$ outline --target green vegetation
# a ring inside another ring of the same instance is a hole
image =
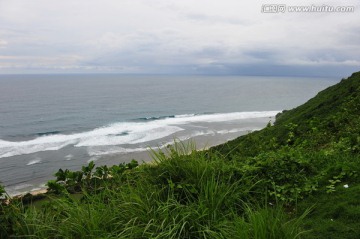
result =
[[[355,73],[350,77],[323,91],[303,105],[278,115],[274,125],[269,124],[265,129],[252,133],[206,151],[196,151],[194,144],[177,143],[163,151],[152,151],[154,163],[138,165],[136,161],[111,167],[103,166],[97,167],[92,163],[75,172],[60,169],[55,175],[57,179],[48,182],[49,191],[44,199],[36,200],[31,195],[10,200],[1,186],[0,193],[3,198],[0,210],[0,238],[18,237],[23,238],[257,238],[360,238],[360,116],[360,73]]]

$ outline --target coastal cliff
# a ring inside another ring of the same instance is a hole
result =
[[[275,122],[269,122],[268,127],[204,151],[197,151],[194,144],[177,143],[163,151],[151,151],[154,163],[138,165],[135,161],[110,167],[96,167],[92,162],[80,171],[59,170],[56,174],[57,179],[48,183],[49,191],[41,201],[25,202],[22,198],[1,203],[0,217],[1,237],[44,238],[360,238],[360,205],[358,199],[360,195],[360,116],[360,71],[321,92],[301,106],[278,114]]]

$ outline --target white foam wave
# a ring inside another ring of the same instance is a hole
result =
[[[15,190],[21,190],[26,188],[33,187],[33,185],[31,184],[20,184],[22,185],[18,185],[13,188]]]
[[[48,187],[44,184],[39,185],[27,184],[21,184],[19,185],[14,186],[10,187],[7,187],[6,189],[8,193],[11,197],[21,195],[23,195],[29,192],[33,193],[38,191],[46,189]]]
[[[125,148],[118,146],[100,147],[97,146],[93,147],[89,147],[87,151],[90,156],[99,156],[113,154],[124,154],[136,152],[143,152],[149,150],[146,148]]]
[[[184,114],[180,115],[175,115],[175,118],[183,118],[197,116],[194,114]]]
[[[170,145],[172,145],[177,142],[185,141],[198,136],[214,136],[215,134],[215,132],[210,130],[205,130],[207,131],[196,131],[192,133],[189,135],[182,136],[178,137],[171,141],[166,142],[161,144],[160,149],[166,147]]]
[[[251,131],[250,132],[259,130],[262,128],[254,128],[249,127],[245,128],[236,128],[228,130],[220,130],[215,132],[218,134],[223,134],[221,135],[225,134],[234,133],[243,132],[243,131],[247,132]]]
[[[65,160],[69,161],[73,159],[74,156],[72,154],[68,154],[70,155],[66,155],[65,158],[64,156]]]
[[[88,147],[87,153],[91,156],[99,156],[115,154],[124,154],[138,152],[144,152],[149,150],[151,148],[125,148],[118,146],[100,147],[102,146],[95,146],[93,147]],[[163,143],[157,148],[161,148],[160,149],[173,144],[176,142],[188,140],[194,137],[198,136],[215,135],[215,131],[211,131],[207,130],[209,131],[198,131],[194,132],[189,135],[182,136],[174,139],[174,140]]]
[[[189,135],[183,136],[178,138],[178,140],[182,141],[191,139],[191,138],[199,136],[214,136],[215,134],[215,132],[210,130],[206,130],[208,131],[196,131],[192,133]]]
[[[184,124],[194,122],[219,122],[232,121],[244,119],[262,118],[269,117],[273,117],[278,113],[282,111],[255,111],[253,112],[244,112],[222,113],[216,114],[194,115],[184,115],[180,117],[170,118],[164,119],[164,121],[174,124]]]
[[[41,163],[43,161],[39,158],[37,158],[32,160],[31,160],[26,164],[27,166]]]
[[[31,140],[25,141],[15,142],[0,140],[0,158],[9,157],[19,155],[29,154],[42,151],[58,150],[69,145],[77,147],[112,146],[126,144],[135,144],[147,142],[160,139],[166,137],[183,130],[185,130],[179,126],[191,123],[210,122],[223,122],[254,118],[273,117],[280,111],[266,111],[262,112],[241,112],[217,114],[197,115],[192,114],[175,116],[174,118],[168,118],[155,120],[148,122],[125,122],[117,123],[85,132],[68,135],[59,134],[53,135],[45,135]]]
[[[175,126],[165,125],[161,124],[157,124],[157,121],[146,123],[119,123],[103,129],[98,129],[98,132],[94,132],[91,136],[82,137],[80,141],[75,145],[76,147],[89,146],[107,146],[111,145],[132,144],[136,144],[150,141],[159,139],[170,135],[183,130],[182,128]],[[121,133],[125,128],[128,133],[125,135],[117,135],[116,132]]]
[[[58,150],[70,144],[71,144],[72,140],[66,140],[66,136],[58,135],[61,137],[49,136],[45,136],[37,138],[33,140],[17,142],[13,142],[0,140],[0,158],[13,156],[27,154],[44,151]]]

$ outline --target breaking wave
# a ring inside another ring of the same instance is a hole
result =
[[[192,114],[157,117],[144,118],[139,123],[139,119],[134,122],[121,122],[112,124],[85,132],[70,134],[62,134],[57,131],[48,132],[34,139],[23,141],[14,142],[10,141],[0,140],[0,158],[8,157],[27,154],[44,151],[58,150],[67,146],[72,145],[76,147],[116,146],[123,145],[129,145],[149,142],[169,136],[183,130],[182,126],[190,123],[213,122],[223,122],[256,118],[273,117],[280,111],[263,111],[261,112],[240,112],[216,114],[204,114],[200,115]],[[139,148],[129,149],[118,147],[113,150],[123,152],[130,151],[139,151]],[[100,155],[106,152],[97,152],[92,155]]]

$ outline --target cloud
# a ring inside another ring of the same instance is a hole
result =
[[[4,40],[0,39],[0,48],[5,48],[8,44],[8,42]]]
[[[295,13],[267,14],[261,13],[261,6],[267,2],[241,2],[237,0],[225,0],[220,2],[215,0],[184,0],[180,1],[170,0],[109,0],[105,1],[93,0],[60,1],[50,0],[5,0],[0,2],[0,25],[4,27],[0,31],[0,55],[4,56],[0,61],[1,72],[64,72],[174,73],[196,73],[211,72],[215,74],[268,74],[275,75],[284,73],[279,70],[291,73],[290,69],[301,69],[313,75],[317,67],[326,75],[325,68],[331,69],[335,68],[342,72],[356,68],[360,60],[360,40],[359,2],[354,0],[339,1],[307,1],[293,0],[286,4],[297,5],[356,5],[355,13]],[[329,70],[330,77],[335,72]]]

